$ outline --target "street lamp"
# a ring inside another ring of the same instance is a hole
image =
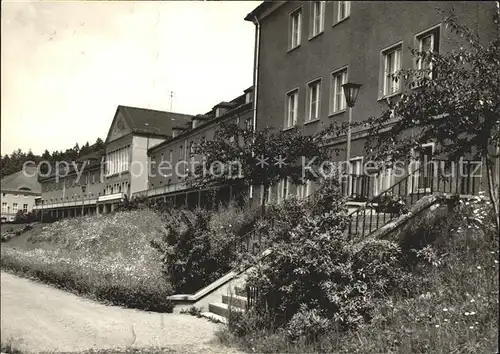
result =
[[[346,161],[348,169],[348,194],[350,194],[351,186],[350,180],[351,174],[351,165],[350,161],[351,149],[351,135],[352,113],[352,109],[355,104],[360,89],[362,85],[350,82],[349,82],[342,85],[346,102],[349,108],[348,129],[347,134],[346,157]]]
[[[86,185],[82,185],[81,187],[82,191],[82,214],[80,215],[84,216],[84,203],[85,197]]]

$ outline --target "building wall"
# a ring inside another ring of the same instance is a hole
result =
[[[134,136],[132,143],[132,163],[129,170],[130,174],[130,183],[129,196],[136,192],[142,191],[148,189],[148,176],[149,166],[148,149],[149,149],[163,142],[165,139],[143,137],[141,136]]]
[[[112,194],[120,192],[124,192],[127,193],[130,185],[130,178],[129,169],[132,162],[132,151],[133,137],[132,133],[127,135],[121,136],[115,140],[108,142],[106,146],[105,179],[104,186],[105,194]],[[117,154],[118,151],[122,153]]]
[[[338,23],[334,19],[335,11],[338,1],[327,1],[325,7],[324,32],[311,39],[309,35],[312,2],[287,2],[261,21],[261,32],[258,85],[258,109],[257,128],[272,126],[282,129],[284,125],[287,92],[295,88],[299,89],[298,112],[298,124],[306,135],[321,131],[333,122],[347,121],[348,117],[347,111],[329,116],[330,94],[331,90],[330,79],[331,73],[346,66],[348,73],[348,80],[362,85],[353,113],[353,121],[359,121],[378,114],[386,107],[385,100],[381,98],[381,71],[383,67],[381,51],[397,43],[402,41],[402,67],[413,68],[414,62],[408,47],[415,47],[417,34],[441,23],[443,17],[435,8],[440,8],[446,13],[453,7],[461,23],[471,25],[487,38],[490,32],[492,10],[494,6],[494,2],[351,2],[350,17]],[[320,120],[305,125],[307,85],[309,81],[322,78],[322,85],[320,97]],[[302,7],[302,39],[299,47],[289,51],[289,35],[290,13]],[[445,26],[441,26],[440,39],[440,52],[449,51],[457,45],[448,37]],[[341,152],[337,159],[345,159]]]
[[[7,221],[13,221],[18,210],[26,210],[26,212],[32,211],[35,204],[35,199],[37,196],[36,194],[25,192],[2,191],[0,201],[1,199],[1,219]]]
[[[105,194],[104,185],[102,182],[102,176],[100,166],[95,166],[84,171],[79,181],[75,173],[67,176],[60,176],[57,181],[55,177],[42,180],[41,182],[42,192],[42,199],[45,204],[59,203],[85,199],[93,199]],[[82,185],[87,186],[84,194],[82,190]]]
[[[151,149],[149,153],[151,161],[156,163],[151,165],[151,171],[149,181],[149,189],[182,183],[186,180],[183,175],[189,173],[189,166],[183,163],[177,164],[181,161],[192,161],[189,153],[189,148],[190,144],[198,144],[204,139],[208,141],[213,139],[215,133],[220,126],[221,121],[212,124],[208,123],[196,129],[171,140],[167,143],[156,149]],[[252,118],[251,105],[247,105],[244,109],[238,111],[237,114],[231,114],[222,120],[225,122],[238,123],[241,128],[244,128],[247,120]],[[192,157],[193,161],[200,161],[202,156],[196,155]],[[163,166],[163,171],[158,170],[160,166]],[[172,160],[170,161],[170,151],[172,154]],[[165,161],[163,165],[160,165],[161,161]],[[170,162],[169,166],[166,161]]]

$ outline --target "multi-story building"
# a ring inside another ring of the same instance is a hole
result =
[[[99,213],[106,212],[105,206],[97,203],[99,198],[105,195],[102,170],[105,155],[105,151],[101,149],[78,159],[74,161],[60,162],[57,166],[51,166],[51,170],[44,174],[40,174],[39,179],[42,189],[42,204],[37,206],[37,209],[43,211],[41,215],[41,220],[58,219],[65,217]]]
[[[104,151],[98,151],[90,155],[82,157],[76,161],[68,161],[68,166],[63,162],[64,170],[52,168],[51,174],[39,177],[42,185],[42,204],[36,208],[42,211],[42,216],[47,215],[53,218],[58,218],[93,213],[105,213],[113,211],[116,205],[136,192],[148,188],[148,149],[163,142],[171,137],[174,125],[183,125],[191,119],[189,115],[123,106],[118,107],[107,135]]]
[[[32,211],[41,198],[41,189],[40,184],[37,179],[37,171],[36,167],[28,167],[28,168],[5,177],[1,181],[1,222],[15,221],[14,220],[19,211],[23,211],[24,213],[28,213]]]
[[[173,137],[158,145],[149,149],[148,153],[151,161],[151,168],[148,189],[135,195],[146,195],[155,199],[159,198],[168,201],[177,206],[186,205],[190,207],[194,206],[205,205],[210,202],[210,190],[192,187],[188,181],[191,167],[201,162],[201,156],[194,154],[194,147],[205,140],[211,140],[222,122],[237,124],[240,128],[253,129],[253,117],[252,113],[253,101],[253,89],[251,87],[245,90],[243,94],[228,102],[221,102],[213,107],[211,111],[201,115],[193,116],[188,124],[175,126]],[[215,187],[215,198],[219,201],[240,198],[246,191],[234,184]]]
[[[348,122],[348,111],[342,85],[348,82],[362,85],[352,115],[353,122],[361,121],[380,114],[386,107],[388,99],[397,99],[404,87],[404,82],[393,79],[392,74],[403,68],[421,68],[424,63],[416,61],[410,52],[410,48],[447,52],[458,46],[441,21],[452,8],[461,23],[473,27],[485,40],[493,33],[491,17],[495,6],[494,2],[399,2],[325,1],[265,1],[244,18],[254,23],[256,30],[255,65],[256,77],[254,88],[257,93],[256,106],[256,130],[268,126],[285,130],[298,125],[304,134],[315,134],[326,128],[333,122]],[[352,142],[350,146],[351,177],[349,183],[351,193],[357,188],[355,174],[363,162],[366,130],[352,130]],[[331,139],[329,146],[344,150],[335,158],[339,161],[347,161],[346,134]],[[391,173],[384,173],[377,178],[374,191],[383,190],[394,182]],[[430,153],[435,147],[430,141],[428,148]],[[294,187],[289,185],[286,191],[293,193]]]

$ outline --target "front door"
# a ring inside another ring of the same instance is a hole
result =
[[[421,149],[416,154],[416,166],[414,175],[413,192],[418,193],[426,193],[430,192],[433,179],[434,167],[432,163],[430,163],[433,158],[434,152],[434,144],[432,143],[422,145]]]

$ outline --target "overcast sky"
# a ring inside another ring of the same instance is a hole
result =
[[[105,139],[118,104],[170,111],[170,91],[174,92],[173,111],[190,114],[205,113],[220,101],[229,100],[243,93],[244,89],[252,85],[254,37],[254,25],[242,19],[261,1],[239,1],[93,2],[1,1],[1,151],[2,155],[19,148],[25,151],[31,148],[34,153],[70,148],[76,143],[94,142],[98,137]]]

